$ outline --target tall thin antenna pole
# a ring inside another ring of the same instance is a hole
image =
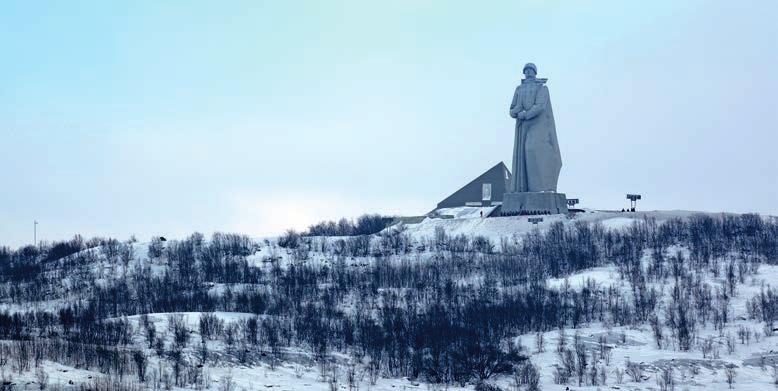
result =
[[[37,227],[38,223],[37,220],[34,220],[34,245],[37,246]]]

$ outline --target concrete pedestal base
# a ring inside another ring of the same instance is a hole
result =
[[[568,212],[566,195],[562,193],[540,192],[524,192],[520,193],[504,193],[501,211],[504,214],[560,214]]]

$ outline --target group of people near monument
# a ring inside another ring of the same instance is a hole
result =
[[[544,215],[548,215],[553,214],[549,211],[531,211],[521,210],[523,211],[507,212],[501,212],[501,216],[509,217],[510,216],[525,216]]]

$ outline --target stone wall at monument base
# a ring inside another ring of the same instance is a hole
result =
[[[519,192],[515,193],[505,193],[503,197],[503,201],[501,209],[501,213],[506,214],[560,214],[568,212],[566,195],[562,193],[546,192]]]

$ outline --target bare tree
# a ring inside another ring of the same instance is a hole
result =
[[[726,338],[727,350],[728,354],[732,354],[735,352],[736,346],[735,338],[729,334],[727,334]]]
[[[356,364],[350,362],[346,370],[346,377],[348,389],[350,391],[359,391],[359,382],[357,368]]]
[[[583,385],[584,376],[586,375],[587,365],[588,365],[587,358],[587,353],[584,345],[578,332],[574,336],[574,344],[576,360],[576,374],[578,379],[578,383],[579,387]]]
[[[29,345],[27,341],[14,341],[14,348],[13,357],[15,360],[16,368],[20,374],[28,370],[30,365],[29,361],[30,357]]]
[[[536,345],[536,349],[537,353],[541,353],[545,352],[545,344],[544,335],[541,331],[536,334],[536,341],[535,339]]]
[[[169,314],[168,317],[168,329],[173,336],[174,348],[181,349],[185,348],[189,339],[189,331],[187,327],[182,314]]]
[[[38,386],[40,390],[44,390],[46,389],[48,384],[49,376],[46,372],[42,367],[38,367],[36,370],[35,375],[36,380],[38,384]]]
[[[375,385],[376,384],[380,374],[380,363],[377,359],[370,357],[366,365],[367,371],[368,379],[371,385]]]
[[[147,358],[142,350],[136,350],[132,352],[132,357],[135,364],[138,378],[139,382],[144,382],[146,379]]]
[[[233,381],[232,375],[231,374],[227,374],[227,375],[222,376],[219,382],[219,390],[222,391],[235,391],[236,387],[236,386]]]
[[[726,381],[730,389],[734,388],[733,387],[732,385],[735,381],[736,374],[736,367],[732,366],[728,366],[725,370]]]
[[[709,358],[713,350],[713,339],[712,337],[708,337],[700,342],[700,348],[702,352],[703,356],[703,358]]]
[[[119,257],[123,265],[123,271],[124,275],[126,275],[129,264],[134,258],[134,249],[132,244],[128,243],[120,246],[120,250]]]
[[[663,337],[662,326],[657,316],[653,314],[649,319],[650,324],[653,332],[654,339],[658,349],[662,349],[662,344],[664,336]]]
[[[560,354],[560,356],[563,354],[566,349],[567,338],[566,335],[564,327],[560,327],[558,334],[558,342],[556,351]]]

